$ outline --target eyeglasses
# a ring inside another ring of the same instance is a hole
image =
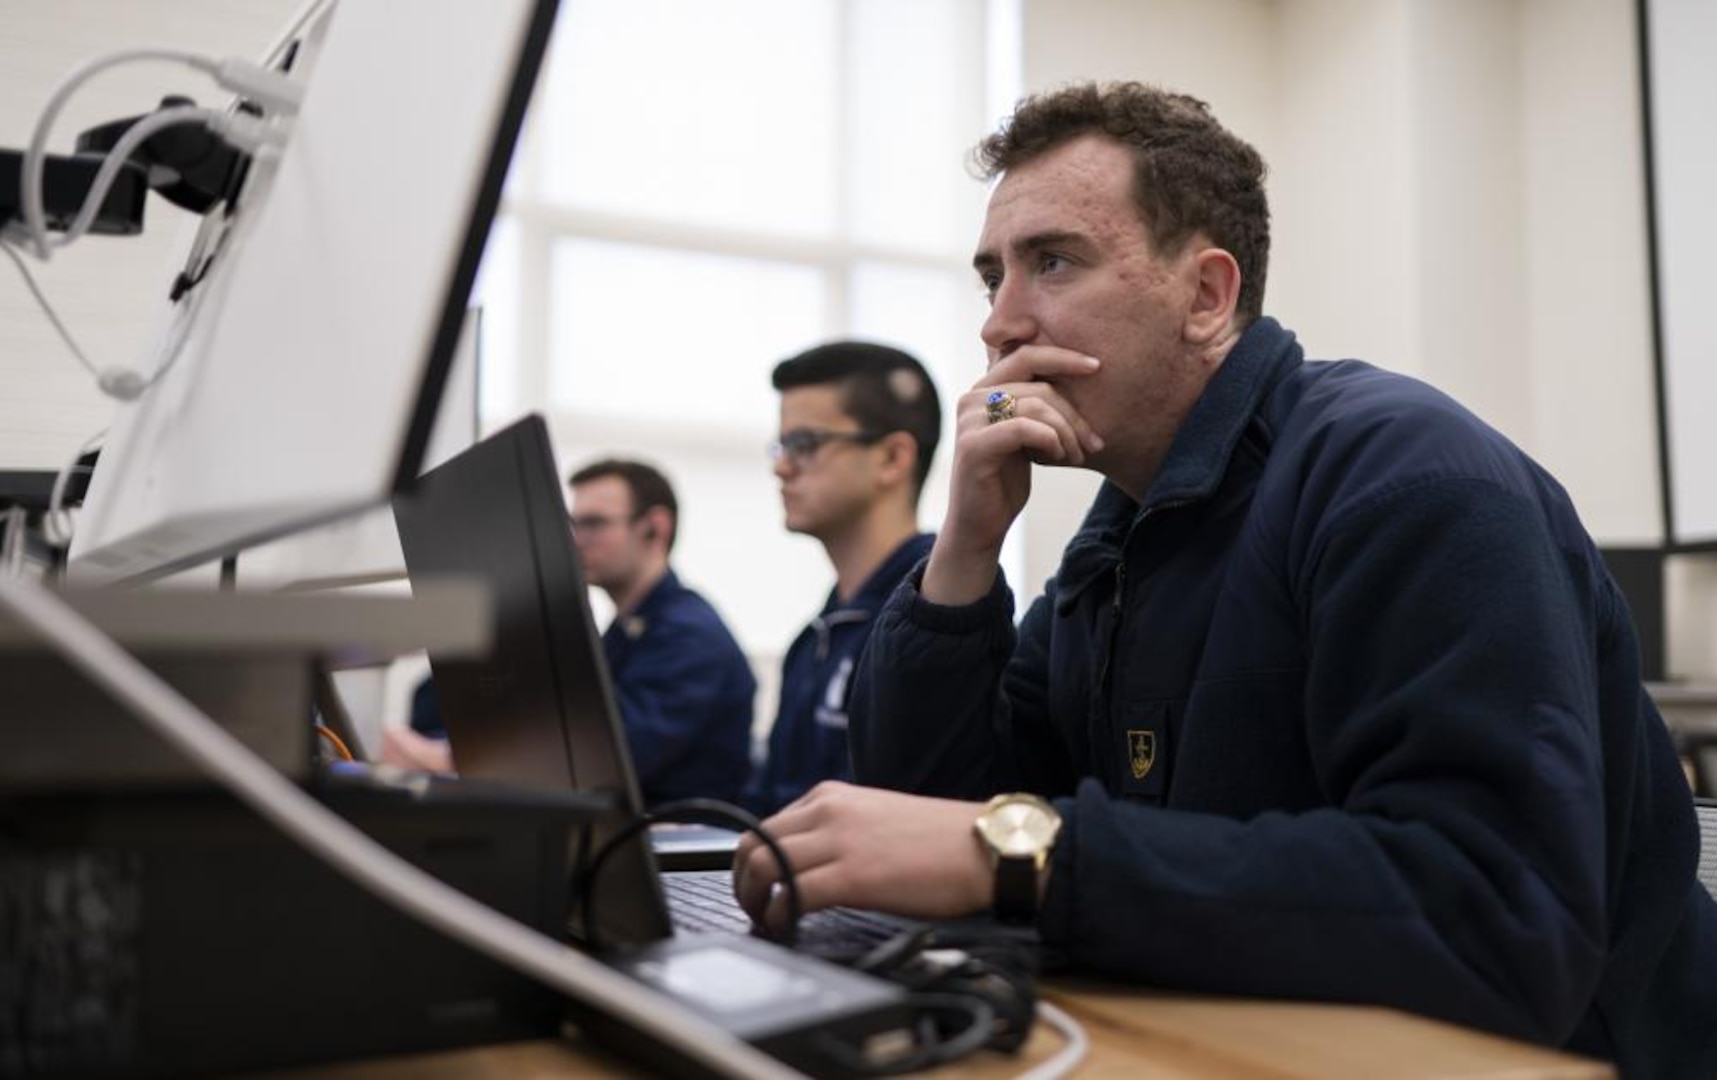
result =
[[[783,433],[778,439],[768,443],[767,450],[771,462],[778,463],[784,459],[795,467],[806,467],[816,457],[824,445],[832,442],[843,441],[863,445],[872,445],[887,436],[889,432],[870,430],[847,432],[808,428],[801,428]]]

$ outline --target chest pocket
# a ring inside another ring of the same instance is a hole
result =
[[[1158,804],[1163,803],[1169,790],[1174,752],[1175,721],[1180,711],[1179,703],[1158,701],[1120,707],[1106,734],[1109,761],[1110,791],[1126,798]]]

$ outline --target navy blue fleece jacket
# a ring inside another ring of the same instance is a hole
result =
[[[824,779],[850,779],[847,701],[851,675],[873,627],[876,614],[909,570],[928,554],[934,540],[930,534],[918,534],[901,543],[865,581],[850,600],[844,601],[832,589],[821,612],[796,637],[783,661],[777,716],[769,735],[766,758],[750,779],[745,798],[746,807],[763,816],[775,813]]]
[[[1717,1077],[1717,907],[1694,878],[1698,839],[1689,793],[1665,727],[1639,681],[1636,640],[1624,602],[1562,488],[1520,450],[1437,390],[1358,362],[1308,363],[1290,332],[1264,318],[1245,331],[1188,417],[1141,506],[1110,484],[1100,492],[1053,579],[1016,630],[1005,581],[975,605],[950,609],[925,602],[912,574],[881,613],[853,692],[852,739],[857,780],[966,799],[1019,788],[1055,797],[1066,821],[1040,919],[1042,937],[1080,967],[1148,984],[1236,993],[1385,1004],[1615,1060],[1626,1075]]]
[[[636,775],[646,803],[654,804],[692,796],[733,800],[739,796],[749,772],[749,747],[756,682],[744,653],[715,609],[669,570],[632,613],[615,618],[602,639]]]

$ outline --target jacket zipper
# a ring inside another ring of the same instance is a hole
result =
[[[1110,680],[1124,607],[1124,593],[1126,582],[1126,554],[1133,536],[1151,517],[1159,512],[1186,506],[1197,500],[1183,499],[1163,503],[1147,508],[1131,526],[1121,545],[1121,556],[1115,567],[1115,587],[1111,602],[1112,618],[1102,665],[1096,687],[1097,691],[1112,702]]]

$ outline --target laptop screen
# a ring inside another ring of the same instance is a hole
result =
[[[450,576],[481,580],[492,593],[497,621],[492,654],[480,659],[429,656],[433,677],[456,766],[462,776],[556,790],[602,793],[615,799],[619,811],[592,831],[591,852],[643,809],[570,528],[546,424],[534,414],[486,439],[421,477],[416,489],[393,500],[400,542],[412,582]],[[669,936],[667,910],[645,837],[639,836],[605,863],[596,898],[601,941],[637,944]]]

